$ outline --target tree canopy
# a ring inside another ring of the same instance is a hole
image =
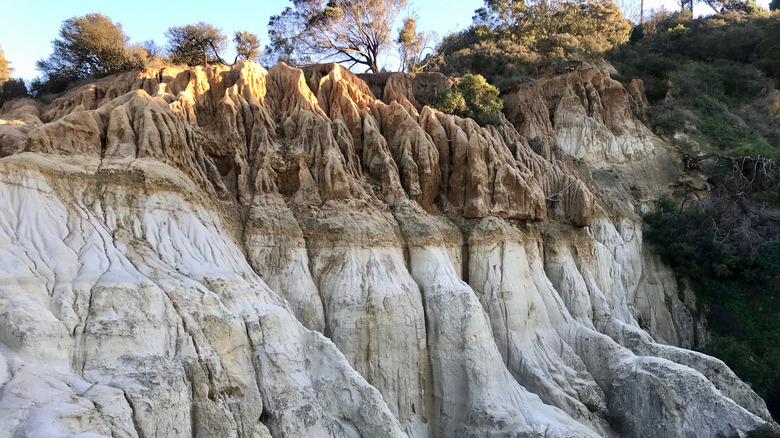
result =
[[[0,106],[7,101],[17,98],[29,96],[24,80],[12,78],[2,82],[0,86]]]
[[[423,57],[423,53],[426,49],[428,38],[423,32],[417,32],[416,19],[411,17],[406,17],[403,22],[402,26],[399,30],[398,37],[396,40],[401,61],[400,71],[407,71],[414,72],[420,70]]]
[[[261,45],[258,36],[246,31],[235,31],[233,40],[235,44],[236,54],[234,61],[234,63],[240,59],[253,60],[251,61],[257,60],[260,56],[260,49]]]
[[[13,69],[9,64],[5,57],[1,47],[0,48],[0,84],[9,79],[10,79],[10,74],[12,73]]]
[[[447,74],[480,73],[492,84],[502,88],[527,80],[536,75],[539,69],[553,64],[602,56],[603,52],[628,40],[631,26],[613,0],[576,0],[557,2],[541,1],[530,3],[520,0],[485,0],[485,6],[475,11],[474,22],[470,28],[444,38],[438,48],[437,53],[428,60],[427,70],[437,70]]]
[[[283,61],[294,65],[298,65],[314,61],[329,60],[346,63],[350,66],[361,65],[373,72],[379,71],[379,55],[392,46],[391,27],[396,17],[406,5],[406,0],[366,0],[360,1],[338,0],[291,0],[294,6],[286,8],[281,14],[270,17],[268,31],[270,42],[265,51],[271,62]]]
[[[27,96],[27,90],[23,80],[10,78],[14,69],[9,64],[3,53],[2,48],[0,48],[0,107],[4,102],[14,98]]]
[[[61,92],[78,80],[93,77],[101,77],[141,66],[146,62],[147,53],[144,48],[128,45],[129,38],[124,34],[121,24],[115,24],[105,15],[95,13],[68,19],[63,22],[58,37],[52,43],[54,50],[48,58],[36,62],[37,69],[43,73],[43,77],[32,82],[32,90],[38,95]]]
[[[52,42],[54,50],[48,59],[37,61],[37,68],[46,75],[74,79],[104,76],[132,68],[139,64],[128,45],[128,37],[124,34],[121,24],[115,24],[105,15],[97,13],[86,15],[82,17],[74,17],[64,21],[60,29],[59,37]]]
[[[504,34],[512,39],[526,43],[534,43],[546,37],[567,34],[597,50],[604,50],[628,41],[630,25],[624,18],[620,8],[611,0],[579,0],[556,2],[540,1],[528,4],[523,0],[485,0],[485,6],[475,11],[474,21],[476,25],[483,25],[496,32]]]
[[[191,65],[207,65],[211,63],[226,63],[219,54],[226,49],[228,37],[219,29],[202,21],[194,25],[175,26],[168,29],[165,33],[168,43],[168,48],[171,60],[176,63]]]

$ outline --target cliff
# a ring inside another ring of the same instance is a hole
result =
[[[673,275],[643,244],[640,214],[681,178],[678,156],[630,113],[641,101],[602,72],[584,65],[504,92],[506,124],[488,128],[423,106],[425,94],[443,83],[434,78],[395,74],[365,82],[336,64],[298,70],[281,64],[268,71],[250,62],[232,66],[128,72],[74,89],[44,108],[26,100],[4,105],[0,119],[0,436],[62,436],[84,434],[121,437],[262,436],[509,436],[580,437],[613,436],[740,436],[759,427],[774,426],[763,402],[720,361],[689,350],[696,338],[691,315],[680,300]]]

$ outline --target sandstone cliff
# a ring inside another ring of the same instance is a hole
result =
[[[43,109],[28,100],[5,105],[0,119],[0,436],[63,436],[83,434],[125,437],[262,436],[542,436],[547,437],[632,436],[737,436],[772,423],[764,403],[720,361],[685,349],[695,343],[691,316],[679,300],[672,273],[643,246],[640,216],[679,177],[674,153],[630,113],[636,98],[602,72],[585,66],[504,92],[507,122],[495,129],[425,107],[425,96],[447,79],[393,74],[365,82],[336,64],[298,70],[281,64],[268,71],[250,62],[233,66],[129,72],[74,89]]]

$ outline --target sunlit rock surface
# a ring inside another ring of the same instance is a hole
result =
[[[678,297],[674,275],[643,245],[640,216],[679,176],[674,153],[633,116],[631,110],[642,98],[639,84],[629,93],[603,72],[584,66],[505,91],[505,125],[487,128],[424,106],[425,98],[449,83],[444,77],[392,74],[364,81],[337,65],[318,65],[302,70],[280,65],[268,71],[250,62],[233,66],[128,72],[73,89],[44,109],[31,101],[8,102],[0,111],[0,436],[230,437],[315,436],[707,437],[736,436],[772,423],[763,401],[720,361],[685,349],[694,345],[693,319]]]

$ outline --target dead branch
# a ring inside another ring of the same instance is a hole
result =
[[[563,189],[557,192],[546,197],[545,198],[546,201],[550,201],[554,202],[558,200],[557,197],[564,192],[570,188],[576,181],[576,179],[572,179],[568,186],[567,186]]]

